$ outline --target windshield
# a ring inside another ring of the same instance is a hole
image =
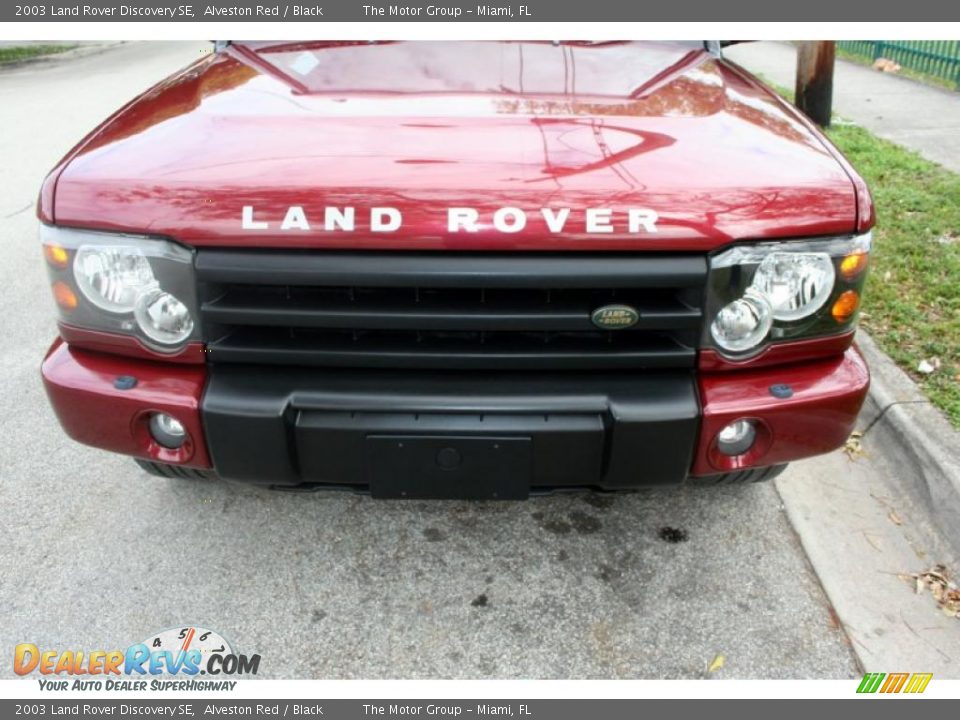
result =
[[[705,53],[704,42],[475,42],[422,41],[418,42],[306,42],[286,43],[250,42],[233,44],[240,56],[259,65],[261,69],[289,82],[298,91],[308,93],[487,93],[529,95],[588,95],[634,97],[641,87],[692,56]]]

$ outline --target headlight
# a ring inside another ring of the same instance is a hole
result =
[[[181,301],[171,294],[154,287],[149,291],[141,293],[136,303],[134,314],[139,328],[150,338],[165,345],[178,345],[192,334],[194,324],[189,310]]]
[[[836,274],[830,256],[825,253],[800,253],[774,252],[762,260],[750,286],[767,298],[773,310],[775,320],[792,321],[808,317],[820,309],[826,302],[833,288]]]
[[[743,357],[757,352],[770,341],[800,339],[849,331],[856,322],[856,312],[866,275],[871,238],[869,233],[860,236],[822,240],[773,242],[734,246],[711,257],[706,303],[708,320],[703,345],[715,347],[728,356]]]
[[[54,292],[63,322],[76,327],[133,335],[151,348],[164,352],[175,352],[191,340],[199,339],[196,324],[196,293],[193,272],[193,251],[170,241],[133,235],[87,231],[42,225],[41,236]]]
[[[719,347],[732,352],[740,352],[755,347],[767,336],[773,321],[773,311],[766,297],[749,288],[744,297],[739,298],[724,306],[718,313],[711,326],[711,334]]]
[[[77,285],[84,297],[98,307],[109,312],[123,313],[132,311],[139,295],[146,289],[156,283],[150,264],[139,248],[132,246],[81,245],[75,255],[73,265],[74,275]]]

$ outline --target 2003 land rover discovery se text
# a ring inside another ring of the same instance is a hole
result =
[[[233,43],[226,43],[127,104],[81,141],[46,178],[39,196],[41,238],[61,334],[42,363],[46,390],[64,430],[77,441],[133,456],[150,472],[171,477],[217,477],[290,489],[346,488],[380,497],[514,499],[561,489],[617,490],[668,484],[752,481],[772,477],[788,462],[836,449],[846,441],[868,388],[868,369],[852,342],[869,257],[874,211],[865,183],[829,141],[796,110],[722,55],[720,43],[354,42]]]

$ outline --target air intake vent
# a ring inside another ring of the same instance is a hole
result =
[[[701,305],[707,265],[703,256],[488,254],[290,252],[203,250],[197,254],[204,336],[210,350],[210,361],[353,367],[516,370],[693,367],[702,316]],[[627,305],[639,315],[631,327],[611,330],[594,325],[592,312],[607,305]]]

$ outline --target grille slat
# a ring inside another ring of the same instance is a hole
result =
[[[428,253],[336,253],[268,252],[249,250],[205,250],[197,254],[196,269],[201,281],[255,285],[263,284],[324,287],[425,288],[570,288],[689,287],[702,284],[706,271],[706,260],[703,256],[575,255]]]
[[[611,341],[606,334],[596,333],[587,338],[581,335],[551,339],[546,333],[431,333],[420,331],[405,333],[347,333],[299,331],[287,336],[283,330],[271,328],[258,330],[243,329],[211,345],[211,359],[217,361],[295,365],[320,364],[334,366],[392,368],[408,366],[433,369],[474,369],[495,368],[557,370],[590,367],[618,368],[645,367],[654,368],[675,367],[680,360],[692,363],[695,351],[663,336],[645,337],[636,332],[629,341]]]
[[[701,301],[706,272],[705,258],[696,256],[578,255],[524,255],[336,253],[314,253],[201,250],[196,257],[201,289],[201,316],[211,361],[300,365],[474,369],[652,368],[693,366],[702,317]],[[599,329],[590,321],[593,310],[608,304],[628,304],[641,316],[633,327],[615,331]]]
[[[449,304],[439,299],[402,304],[374,298],[361,301],[309,298],[234,289],[217,299],[202,305],[205,320],[226,325],[277,326],[327,328],[456,330],[569,330],[592,331],[596,329],[590,318],[592,310],[607,302],[620,302],[614,298],[604,301],[595,300],[536,302],[507,301],[495,304],[481,298],[475,304],[453,299]],[[648,302],[644,305],[639,301],[629,303],[640,313],[640,321],[630,330],[653,329],[693,329],[700,325],[701,312],[678,301]]]

